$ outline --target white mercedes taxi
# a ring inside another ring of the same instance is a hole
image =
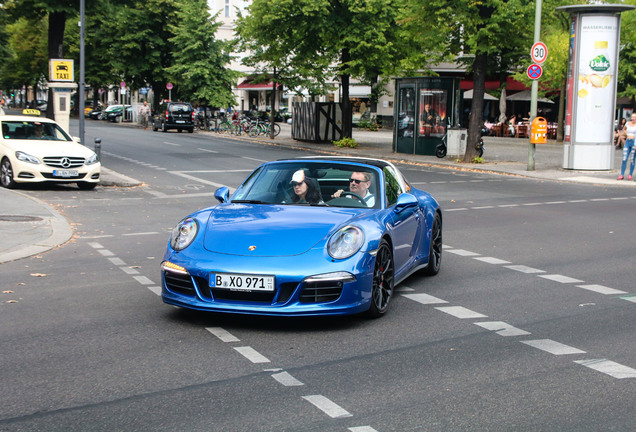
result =
[[[101,165],[95,152],[79,143],[79,139],[72,137],[54,121],[47,118],[29,115],[0,115],[0,126],[2,133],[0,140],[0,184],[6,188],[14,188],[17,183],[49,182],[76,183],[80,189],[87,190],[93,189],[99,183]]]

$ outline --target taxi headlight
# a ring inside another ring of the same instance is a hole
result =
[[[17,151],[15,154],[16,158],[21,161],[30,163],[35,164],[40,164],[40,163],[39,159],[34,156],[28,154],[21,151]]]
[[[365,238],[362,230],[355,226],[346,226],[331,236],[327,246],[329,255],[335,259],[346,259],[358,252],[362,246]]]
[[[86,160],[85,165],[91,165],[96,163],[99,161],[98,157],[96,153],[93,153],[92,156],[91,156]]]
[[[176,251],[181,251],[189,246],[195,238],[198,232],[198,222],[189,216],[178,223],[172,231],[170,242],[170,247]]]

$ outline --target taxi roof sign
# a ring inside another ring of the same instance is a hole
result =
[[[74,72],[73,67],[74,63],[73,59],[50,59],[49,67],[49,81],[61,81],[74,82]]]
[[[22,114],[25,115],[33,115],[40,116],[41,114],[40,110],[36,109],[23,109]]]

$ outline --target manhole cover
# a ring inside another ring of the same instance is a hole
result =
[[[42,221],[43,219],[39,217],[32,216],[12,215],[0,215],[0,221],[13,222],[29,222]]]

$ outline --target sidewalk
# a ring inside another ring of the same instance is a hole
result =
[[[357,149],[339,148],[330,143],[314,143],[297,141],[291,138],[291,125],[281,124],[281,134],[273,140],[266,137],[256,137],[222,135],[233,139],[258,142],[268,145],[307,150],[316,154],[327,154],[378,158],[400,163],[421,166],[432,166],[464,171],[476,171],[528,177],[556,181],[564,181],[622,187],[636,187],[636,181],[617,181],[622,155],[621,151],[615,151],[615,169],[608,171],[576,171],[561,169],[563,158],[563,146],[555,142],[536,146],[535,171],[528,171],[528,139],[485,137],[484,164],[461,163],[449,156],[443,159],[431,156],[401,154],[392,152],[392,132],[384,130],[374,132],[354,130],[353,137],[359,145]],[[72,230],[67,220],[44,202],[17,191],[0,188],[0,235],[3,241],[0,245],[0,264],[41,253],[67,242],[72,237]],[[134,179],[117,173],[103,166],[100,186],[134,187],[142,183]],[[138,127],[137,124],[124,123],[112,127]],[[213,132],[196,132],[202,135],[219,136]]]

